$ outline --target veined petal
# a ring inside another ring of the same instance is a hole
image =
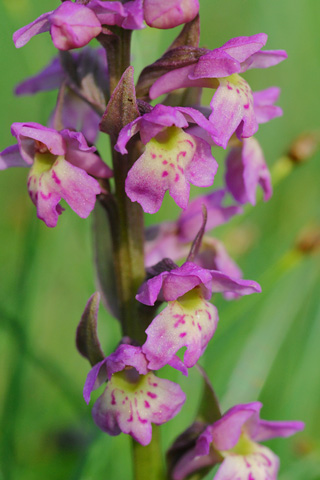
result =
[[[177,351],[184,346],[188,347],[183,357],[185,366],[189,368],[195,365],[204,351],[216,328],[218,320],[218,314],[216,308],[204,299],[200,289],[195,289],[181,297],[177,301],[169,302],[168,306],[156,317],[149,326],[146,331],[148,338],[142,348],[149,362],[148,368],[156,370],[168,364]]]
[[[230,138],[235,131],[239,137],[244,138],[252,136],[258,130],[258,125],[255,116],[253,105],[253,99],[251,90],[246,81],[236,74],[229,77],[219,79],[220,85],[213,97],[211,102],[212,112],[209,119],[214,125],[217,131],[216,136],[213,136],[214,141],[225,149]]]
[[[244,480],[276,480],[279,467],[279,459],[271,450],[264,446],[256,444],[253,452],[247,455],[241,455],[231,454],[226,457],[219,468],[213,480],[227,480],[231,479]]]
[[[238,62],[242,63],[253,55],[260,50],[266,44],[268,36],[264,33],[260,33],[255,35],[238,37],[231,39],[224,44],[220,49],[228,53],[231,57],[235,58]]]
[[[164,423],[174,417],[180,410],[185,400],[185,395],[178,385],[168,380],[162,379],[157,377],[151,372],[146,375],[140,376],[137,381],[132,383],[127,381],[125,372],[120,372],[113,375],[107,386],[103,395],[98,398],[93,408],[93,417],[96,424],[104,431],[111,435],[118,435],[122,432],[130,435],[136,440],[143,445],[149,444],[151,440],[152,432],[151,422],[159,425]]]
[[[52,11],[43,14],[34,21],[18,30],[13,34],[13,40],[16,48],[20,48],[26,44],[32,37],[36,35],[50,30],[50,25],[49,18],[52,13]]]
[[[258,442],[278,437],[288,437],[304,429],[305,425],[304,422],[298,421],[275,421],[259,420],[257,426],[251,430],[250,425],[248,430],[251,438]]]
[[[286,50],[264,50],[254,54],[244,62],[241,65],[241,72],[251,69],[256,68],[266,68],[277,65],[288,57]]]

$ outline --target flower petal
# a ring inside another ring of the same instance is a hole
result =
[[[265,51],[258,52],[252,55],[247,61],[242,63],[241,68],[241,72],[251,69],[256,68],[267,68],[278,64],[284,60],[288,57],[286,50],[263,50]]]
[[[20,150],[18,145],[14,145],[8,147],[0,153],[0,170],[3,170],[12,167],[30,167],[30,164],[25,161],[22,157],[20,153]]]
[[[166,0],[166,2],[155,0],[144,0],[144,15],[146,23],[151,27],[162,29],[168,29],[192,21],[198,13],[199,9],[199,0]]]
[[[70,1],[65,1],[53,12],[51,14],[49,19],[50,23],[50,31],[54,45],[60,50],[68,50],[85,46],[86,45],[101,32],[102,28],[100,22],[94,12],[89,8],[84,5],[75,4]]]
[[[226,457],[219,468],[215,476],[215,480],[227,480],[231,479],[244,480],[276,480],[279,467],[279,459],[271,450],[264,446],[257,444],[254,452],[246,456],[238,455],[231,455]]]
[[[59,214],[63,211],[59,207],[59,201],[63,198],[76,213],[82,218],[86,218],[90,213],[94,207],[96,199],[96,195],[100,193],[101,189],[98,182],[87,174],[84,170],[72,165],[62,157],[58,157],[55,161],[52,166],[43,170],[36,160],[29,173],[28,188],[30,196],[37,209],[38,218],[42,219],[48,227],[52,227],[56,226]]]
[[[104,431],[111,435],[117,435],[122,432],[130,435],[137,441],[143,445],[149,444],[151,440],[152,432],[151,422],[157,425],[163,424],[175,416],[180,410],[185,400],[185,396],[178,385],[170,381],[156,377],[153,373],[149,373],[145,376],[141,376],[136,385],[130,384],[124,380],[122,373],[118,373],[113,375],[107,386],[103,395],[98,398],[93,408],[93,417],[96,424]]]
[[[16,48],[20,48],[26,44],[32,37],[36,35],[50,30],[50,25],[49,18],[52,13],[52,11],[43,14],[34,21],[18,30],[13,34],[13,40]]]
[[[225,79],[220,79],[220,85],[213,97],[211,102],[212,112],[209,119],[215,126],[217,133],[213,138],[216,143],[226,148],[228,142],[233,133],[236,131],[237,135],[243,138],[250,137],[257,131],[258,127],[253,107],[253,99],[251,89],[245,80],[235,74]]]
[[[218,320],[218,314],[216,308],[202,297],[200,289],[196,289],[191,292],[186,294],[177,301],[171,302],[152,322],[149,326],[146,331],[148,338],[142,348],[149,362],[148,368],[156,370],[168,364],[177,351],[184,346],[187,347],[184,357],[184,365],[189,368],[195,365],[203,353],[216,328]]]
[[[259,184],[264,192],[264,201],[268,200],[272,194],[271,176],[266,164],[262,150],[257,140],[252,137],[243,140],[242,146],[232,148],[229,153],[226,160],[226,184],[230,192],[237,201],[243,204],[249,202],[254,206],[256,202],[256,189]]]
[[[253,92],[254,108],[255,113],[256,117],[258,123],[265,123],[269,121],[274,118],[282,115],[282,109],[278,106],[274,105],[278,98],[281,90],[277,87],[271,87],[261,91]]]
[[[127,195],[132,201],[136,201],[140,203],[144,211],[148,213],[154,213],[158,211],[161,205],[166,190],[167,189],[179,207],[184,209],[187,207],[190,187],[188,181],[192,182],[196,181],[199,174],[199,170],[205,174],[208,161],[205,160],[198,170],[195,164],[199,165],[199,157],[195,154],[197,146],[194,138],[177,127],[168,127],[164,133],[164,137],[151,139],[146,146],[146,150],[134,164],[128,174],[125,187]],[[210,162],[215,162],[211,157]]]

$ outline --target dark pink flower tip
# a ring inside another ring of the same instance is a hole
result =
[[[146,23],[151,27],[162,29],[168,29],[189,22],[195,18],[199,10],[199,0],[168,0],[164,2],[160,0],[144,0],[144,15]]]
[[[272,193],[271,175],[266,164],[262,150],[257,140],[252,137],[244,140],[240,146],[232,147],[226,159],[226,186],[237,202],[244,204],[249,202],[255,206],[256,200],[256,191],[259,184],[262,188],[264,193],[264,200],[266,201],[271,197]]]
[[[87,44],[101,32],[102,28],[100,22],[93,11],[83,5],[79,5],[70,1],[66,1],[55,10],[44,14],[30,24],[17,31],[13,36],[14,43],[17,48],[24,46],[33,36],[50,30],[53,42],[56,47],[61,50],[67,50],[81,47]]]

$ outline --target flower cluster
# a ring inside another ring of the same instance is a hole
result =
[[[97,297],[89,299],[77,332],[77,347],[92,365],[84,387],[84,399],[89,404],[92,391],[106,383],[104,392],[93,405],[93,417],[96,424],[109,435],[128,434],[145,447],[152,439],[152,423],[160,425],[173,418],[182,408],[186,398],[179,385],[157,376],[155,372],[168,365],[187,375],[204,353],[217,328],[219,311],[211,301],[213,294],[221,293],[229,300],[261,291],[259,284],[242,278],[242,272],[228,254],[222,242],[206,233],[242,211],[242,204],[255,204],[257,187],[261,186],[265,202],[272,194],[271,177],[260,145],[254,137],[259,125],[282,114],[281,108],[275,105],[280,92],[276,86],[254,93],[242,74],[250,69],[272,67],[287,57],[284,50],[262,50],[268,40],[265,33],[234,38],[214,50],[199,48],[199,0],[135,0],[123,1],[85,0],[65,0],[58,8],[44,14],[15,33],[13,39],[16,47],[22,47],[35,35],[49,31],[59,55],[37,75],[27,79],[15,88],[18,95],[33,94],[41,90],[59,89],[57,105],[46,126],[35,123],[13,123],[11,130],[18,143],[0,153],[0,170],[12,167],[30,167],[27,184],[30,197],[37,209],[37,215],[50,227],[56,226],[58,218],[64,209],[59,201],[64,200],[81,218],[86,218],[95,207],[97,196],[108,217],[113,247],[103,253],[97,248],[96,260],[104,262],[104,278],[99,280],[104,299],[113,296],[114,310],[121,323],[124,337],[113,354],[106,356],[102,353],[96,332]],[[205,425],[191,448],[185,448],[173,468],[173,480],[180,480],[203,467],[222,463],[214,479],[273,480],[277,477],[278,459],[269,449],[256,443],[277,436],[288,436],[303,428],[302,422],[270,422],[259,419],[260,402],[234,407],[212,424]],[[186,24],[177,38],[161,58],[143,70],[136,85],[133,80],[133,68],[126,64],[128,31],[144,29],[144,22],[151,27],[164,29]],[[160,209],[167,190],[182,212],[177,220],[151,226],[143,231],[142,213],[154,214]],[[211,151],[220,147],[229,149],[225,159],[224,185],[190,201],[190,187],[212,187],[219,166]],[[111,137],[113,170],[103,161],[93,144],[97,141],[98,129]],[[201,94],[203,87],[215,90],[209,107],[201,105]],[[96,37],[104,48],[95,50],[85,46]],[[159,103],[150,104],[163,94],[169,94]],[[84,47],[79,53],[67,51]]]

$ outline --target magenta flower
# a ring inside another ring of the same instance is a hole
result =
[[[236,132],[239,138],[249,138],[258,130],[258,122],[255,112],[253,94],[247,82],[238,75],[249,69],[256,68],[266,68],[278,64],[288,56],[284,50],[260,51],[267,41],[267,35],[262,33],[248,37],[238,37],[230,40],[221,47],[203,54],[195,63],[169,72],[156,80],[150,90],[150,98],[154,99],[160,95],[182,87],[205,87],[217,89],[211,101],[212,112],[209,119],[214,125],[216,133],[213,137],[215,143],[225,148],[232,134]]]
[[[194,448],[184,455],[176,465],[173,474],[173,480],[182,480],[196,470],[222,462],[213,480],[228,480],[232,479],[243,480],[276,480],[279,466],[279,459],[270,449],[257,443],[276,437],[288,437],[303,429],[305,423],[298,421],[268,421],[260,419],[259,412],[262,407],[260,401],[247,404],[241,404],[233,407],[218,420],[207,428],[199,437]]]
[[[59,203],[62,197],[73,210],[82,218],[86,218],[93,209],[97,194],[101,193],[101,188],[97,180],[91,176],[106,178],[112,176],[112,172],[106,164],[94,152],[96,147],[89,147],[85,139],[81,133],[67,130],[57,131],[43,126],[38,123],[14,123],[11,128],[12,134],[17,138],[18,144],[7,148],[0,155],[0,169],[19,166],[24,167],[31,167],[28,178],[28,189],[30,197],[37,208],[38,218],[42,219],[48,227],[56,226],[58,217],[64,210]]]
[[[101,24],[95,13],[86,6],[76,4],[70,1],[64,1],[56,10],[49,12],[43,14],[33,22],[15,32],[13,36],[13,40],[17,48],[24,46],[34,36],[40,33],[50,31],[54,46],[60,50],[67,50],[84,46],[90,42],[94,38],[101,33],[102,29]]]
[[[199,11],[199,0],[167,0],[164,2],[161,0],[144,0],[144,17],[147,24],[151,27],[162,29],[168,29],[189,22],[195,18]]]
[[[199,112],[193,108],[173,107],[161,105],[156,105],[151,112],[147,113],[125,126],[121,131],[115,148],[122,154],[127,154],[126,145],[132,136],[139,132],[142,143],[146,146],[145,151],[134,164],[128,174],[126,182],[126,192],[129,198],[140,203],[145,212],[154,213],[158,211],[162,203],[164,195],[167,189],[179,207],[185,209],[188,204],[190,183],[197,186],[206,187],[212,185],[217,168],[217,164],[211,153],[211,147],[207,142],[196,136],[189,134],[183,130],[188,127],[190,122],[194,122],[211,133],[213,132],[213,128],[209,121]]]
[[[226,159],[226,186],[237,202],[244,204],[248,202],[255,206],[256,200],[256,192],[258,184],[262,187],[264,194],[264,201],[266,201],[271,197],[272,193],[271,175],[266,164],[262,150],[258,142],[255,138],[252,137],[244,140],[239,146],[232,147]]]
[[[195,364],[203,353],[216,328],[218,320],[217,308],[207,301],[211,298],[213,292],[231,292],[245,295],[261,291],[260,287],[256,282],[232,278],[222,272],[204,269],[191,262],[186,263],[170,271],[166,271],[154,277],[143,284],[138,295],[136,296],[137,300],[146,305],[154,305],[157,300],[168,302],[168,306],[155,318],[146,330],[147,340],[142,348],[149,362],[148,367],[156,370],[167,364],[172,364],[174,358],[177,351],[184,346],[187,347],[184,357],[184,365],[189,368]]]
[[[147,361],[140,347],[121,344],[115,352],[93,367],[89,373],[84,388],[84,400],[89,403],[92,390],[96,389],[107,379],[107,385],[104,392],[95,403],[93,409],[93,418],[98,427],[110,435],[117,435],[122,432],[130,435],[137,441],[143,445],[149,444],[152,436],[152,430],[151,423],[160,425],[168,421],[178,413],[185,401],[185,395],[178,385],[168,380],[156,377],[147,366]]]

